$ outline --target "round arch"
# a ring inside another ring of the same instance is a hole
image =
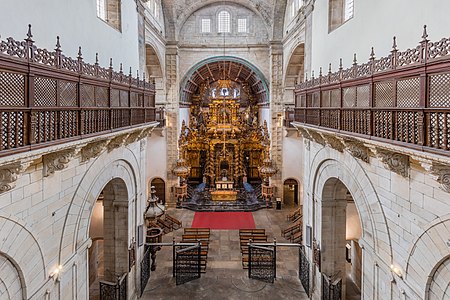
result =
[[[164,206],[166,201],[165,193],[166,183],[164,179],[160,177],[155,177],[149,181],[148,191],[150,191],[150,187],[153,186],[155,186],[156,191],[156,195],[162,202]]]
[[[283,180],[283,201],[286,206],[287,203],[287,205],[291,204],[297,206],[301,205],[300,204],[300,181],[294,178],[290,177]]]
[[[88,239],[89,233],[89,228],[93,207],[98,197],[108,182],[115,178],[120,178],[126,183],[128,201],[134,202],[140,189],[139,163],[133,152],[126,147],[120,153],[105,155],[100,155],[86,172],[77,189],[71,202],[64,225],[61,241],[60,254],[60,264],[64,263],[76,251],[78,247]]]
[[[431,291],[435,292],[436,288],[436,274],[441,275],[438,281],[446,280],[450,283],[450,277],[447,272],[446,278],[439,271],[442,265],[446,264],[448,266],[450,263],[450,256],[448,251],[447,238],[450,234],[450,213],[437,219],[428,226],[417,238],[414,242],[411,248],[406,262],[405,279],[415,287],[415,291],[422,299],[431,299],[429,295]],[[433,255],[425,255],[431,247],[433,250]],[[423,274],[429,274],[425,277]]]
[[[310,166],[311,174],[308,184],[307,191],[317,199],[322,199],[322,194],[325,183],[329,178],[338,178],[347,188],[352,196],[361,220],[362,234],[362,246],[370,247],[374,253],[381,258],[387,264],[392,260],[392,250],[388,228],[382,207],[374,188],[367,175],[357,160],[347,153],[343,154],[336,151],[331,152],[323,147],[315,156]]]
[[[0,228],[9,228],[8,232],[0,246],[0,256],[9,261],[9,265],[17,274],[20,282],[23,298],[26,299],[40,288],[42,284],[48,278],[45,259],[41,247],[35,237],[19,219],[13,216],[0,216]],[[18,289],[17,282],[15,290]],[[6,274],[1,271],[0,274]],[[7,286],[4,281],[5,286]]]
[[[230,56],[215,56],[201,61],[192,66],[183,78],[181,82],[180,88],[181,102],[189,102],[192,92],[196,90],[200,82],[205,81],[205,76],[200,75],[198,71],[205,67],[206,77],[212,74],[210,66],[224,63],[228,63],[227,68],[236,70],[235,74],[237,79],[248,82],[253,85],[253,89],[259,90],[259,96],[260,102],[269,102],[269,84],[263,73],[254,65],[246,60],[238,57]]]

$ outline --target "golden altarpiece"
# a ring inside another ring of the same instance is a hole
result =
[[[258,107],[246,86],[229,80],[219,80],[210,87],[208,83],[201,87],[199,95],[193,97],[193,102],[190,107],[191,115],[188,127],[183,120],[179,142],[179,154],[181,159],[185,161],[189,169],[187,180],[192,185],[204,183],[210,187],[212,200],[236,200],[237,188],[248,182],[255,184],[260,184],[267,174],[261,174],[260,169],[269,158],[270,140],[266,121],[261,127],[258,117]],[[241,98],[241,88],[244,92]]]

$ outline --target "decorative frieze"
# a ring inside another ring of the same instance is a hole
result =
[[[437,180],[440,184],[440,188],[446,192],[450,193],[450,166],[448,165],[444,165],[436,163],[433,163],[431,170],[432,173],[438,176]]]
[[[313,141],[323,146],[327,146],[326,145],[324,138],[317,132],[313,130],[307,130],[309,134]]]
[[[369,151],[369,150],[363,143],[356,140],[348,140],[350,139],[344,140],[344,141],[346,148],[346,150],[354,157],[363,161],[367,163],[370,163],[369,156],[370,158]]]
[[[10,190],[15,187],[15,182],[17,181],[18,175],[23,169],[23,166],[19,163],[15,163],[13,164],[12,164],[0,167],[0,193],[6,192]]]
[[[332,148],[340,152],[343,152],[345,148],[345,146],[342,142],[342,140],[332,135],[328,134],[322,133],[322,137],[324,138],[327,145]]]
[[[137,131],[130,133],[125,141],[125,145],[128,145],[135,142],[139,140],[141,135],[144,130],[137,130]]]
[[[81,149],[81,157],[82,162],[86,161],[92,158],[94,158],[100,155],[105,149],[108,143],[108,140],[102,140],[96,142],[90,143],[85,146]]]
[[[387,165],[388,169],[406,178],[409,176],[410,163],[409,162],[409,156],[395,152],[389,151],[387,150],[377,149],[377,156],[381,159],[383,163]]]
[[[71,150],[65,150],[52,153],[43,156],[43,175],[46,177],[58,171],[62,170],[68,166],[68,164],[74,155],[75,151],[74,149],[69,149]]]
[[[120,147],[124,144],[129,135],[129,133],[121,135],[120,135],[114,138],[109,142],[107,146],[108,152],[112,152],[111,151]]]

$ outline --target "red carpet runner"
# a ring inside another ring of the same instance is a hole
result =
[[[229,230],[246,228],[251,229],[255,228],[255,222],[254,224],[253,214],[250,212],[195,212],[194,218],[192,224],[192,228],[205,228],[225,230]]]

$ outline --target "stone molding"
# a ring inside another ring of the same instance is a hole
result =
[[[381,160],[388,168],[390,170],[406,178],[409,176],[410,163],[409,162],[409,156],[394,152],[377,148],[376,151],[377,155]]]
[[[367,163],[370,163],[369,154],[369,150],[363,143],[356,140],[345,139],[344,141],[346,148],[347,151],[354,157],[363,161]]]
[[[15,186],[15,182],[17,181],[19,173],[25,169],[24,166],[19,163],[14,163],[12,164],[0,167],[0,193],[6,192],[14,188]]]
[[[450,193],[450,166],[436,163],[433,163],[431,169],[432,174],[433,174],[438,176],[437,180],[440,185],[440,188],[445,191],[445,192]]]
[[[108,152],[110,152],[115,149],[119,148],[123,145],[130,134],[128,133],[121,135],[114,138],[109,142],[107,146]]]
[[[55,171],[59,171],[65,169],[68,165],[75,153],[75,149],[69,149],[48,154],[43,156],[43,175],[46,177],[50,175],[55,173]]]
[[[326,145],[326,143],[324,139],[320,133],[313,130],[307,130],[309,134],[313,141],[325,147]]]
[[[81,161],[83,162],[87,161],[92,158],[94,158],[98,156],[105,150],[108,143],[108,140],[99,140],[101,141],[96,141],[88,144],[81,149]]]
[[[323,133],[321,134],[325,141],[328,146],[342,153],[344,152],[345,146],[342,141],[342,140],[332,135]]]

